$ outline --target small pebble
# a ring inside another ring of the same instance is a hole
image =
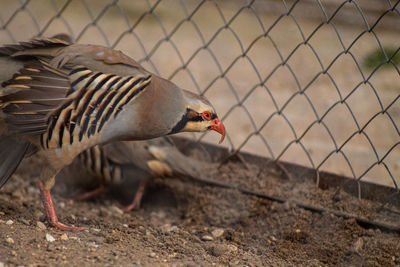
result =
[[[206,241],[213,241],[213,237],[209,235],[205,235],[201,237],[201,240]]]
[[[39,221],[37,221],[37,227],[41,229],[42,230],[46,230],[46,228],[47,228],[45,224]]]
[[[9,236],[6,240],[6,242],[10,244],[14,244],[14,240],[10,237]]]
[[[168,255],[169,258],[174,258],[178,255],[175,251],[174,253]]]
[[[217,244],[212,246],[208,249],[210,254],[216,257],[219,257],[229,252],[233,252],[237,251],[237,247],[233,245],[232,245]]]
[[[126,228],[128,228],[128,224],[123,224],[122,226]]]
[[[50,243],[51,244],[48,244],[46,249],[48,250],[46,251],[53,251],[57,248],[56,247],[54,244]]]
[[[168,214],[164,211],[160,210],[161,211],[153,212],[155,211],[151,212],[150,216],[153,218],[155,217],[156,218],[162,220],[160,219],[164,219],[167,215]]]
[[[88,242],[87,245],[89,248],[97,248],[100,246],[94,242]]]
[[[222,236],[224,234],[225,230],[220,228],[216,228],[218,229],[213,230],[211,233],[214,238],[218,238]]]
[[[30,194],[34,194],[38,192],[38,189],[36,187],[30,186],[27,188],[28,193]]]
[[[225,246],[223,245],[217,245],[213,246],[208,249],[210,254],[216,257],[219,257],[226,253],[227,250]]]
[[[30,226],[30,222],[23,218],[19,218],[18,221],[28,226]]]
[[[67,234],[63,233],[65,234],[61,235],[60,239],[65,241],[70,239],[68,238]]]
[[[161,225],[161,229],[165,232],[173,232],[179,229],[178,228],[176,225],[166,224],[162,226]]]
[[[109,208],[111,212],[112,211],[115,215],[116,214],[122,215],[124,213],[121,209],[116,206],[112,206]]]
[[[5,213],[1,211],[0,212],[0,216],[6,215],[5,214]]]
[[[46,214],[45,216],[42,212],[38,211],[39,212],[35,212],[35,216],[39,221],[44,222],[47,220]]]
[[[4,267],[5,266],[3,262],[0,262],[0,267]]]
[[[46,233],[46,240],[49,242],[54,242],[55,240],[55,238],[51,235],[48,233]]]
[[[234,245],[231,244],[227,245],[227,247],[230,251],[234,252],[238,250],[238,248]]]
[[[360,238],[354,243],[353,247],[354,251],[358,253],[362,250],[364,243],[363,239],[361,238]]]
[[[101,229],[95,228],[91,228],[91,231],[98,233],[102,230]]]
[[[156,257],[156,253],[153,252],[149,254],[150,257],[155,258]]]
[[[100,207],[99,210],[98,214],[102,217],[109,216],[113,213],[110,212],[112,211],[108,209],[110,208]]]
[[[23,193],[19,190],[18,191],[14,191],[12,194],[12,196],[20,199],[23,197]]]
[[[14,222],[11,220],[7,220],[6,223],[6,225],[12,225]]]

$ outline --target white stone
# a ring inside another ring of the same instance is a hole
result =
[[[54,242],[55,240],[55,238],[51,235],[48,233],[46,233],[46,240],[49,242]]]
[[[218,229],[213,230],[211,233],[214,238],[218,238],[222,236],[224,234],[225,230],[220,228],[216,228]]]
[[[201,237],[201,240],[206,241],[213,241],[213,237],[209,235],[205,235]]]

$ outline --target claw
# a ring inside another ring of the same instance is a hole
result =
[[[44,208],[45,208],[47,218],[53,226],[59,229],[64,230],[77,231],[81,231],[86,230],[86,228],[80,227],[70,226],[59,222],[55,212],[51,197],[50,192],[45,189],[43,184],[41,180],[39,179],[38,184],[39,182],[39,187]]]
[[[147,180],[146,182],[145,180],[140,183],[135,195],[133,202],[129,205],[123,208],[124,211],[130,211],[134,209],[139,209],[140,207],[141,202],[146,184],[147,184]]]

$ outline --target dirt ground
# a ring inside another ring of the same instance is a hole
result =
[[[395,232],[364,228],[354,219],[346,219],[328,212],[317,213],[301,208],[290,202],[280,203],[241,193],[237,190],[205,185],[191,180],[167,179],[155,178],[148,187],[140,210],[123,212],[118,207],[116,200],[133,193],[133,186],[118,189],[92,201],[72,201],[71,197],[85,190],[74,182],[86,174],[76,174],[73,168],[59,176],[53,193],[56,211],[61,222],[88,227],[86,232],[64,232],[49,226],[43,217],[43,210],[36,182],[40,158],[33,157],[26,160],[17,172],[0,192],[0,266],[42,266],[46,265],[83,266],[197,266],[225,265],[236,266],[400,266],[400,235]],[[306,179],[302,182],[293,181],[297,173],[289,173],[268,163],[266,158],[264,168],[254,162],[232,160],[218,168],[218,164],[207,162],[209,157],[203,150],[194,148],[187,152],[200,160],[209,179],[283,198],[350,214],[373,221],[377,220],[397,226],[400,219],[400,209],[396,207],[366,200],[360,200],[344,192],[333,189],[323,190],[316,188],[312,179]]]

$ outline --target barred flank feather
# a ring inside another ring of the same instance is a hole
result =
[[[91,148],[83,152],[79,156],[80,160],[92,176],[98,177],[100,185],[107,185],[118,184],[121,179],[121,173],[120,166],[111,162],[107,156],[103,146],[98,145]]]

